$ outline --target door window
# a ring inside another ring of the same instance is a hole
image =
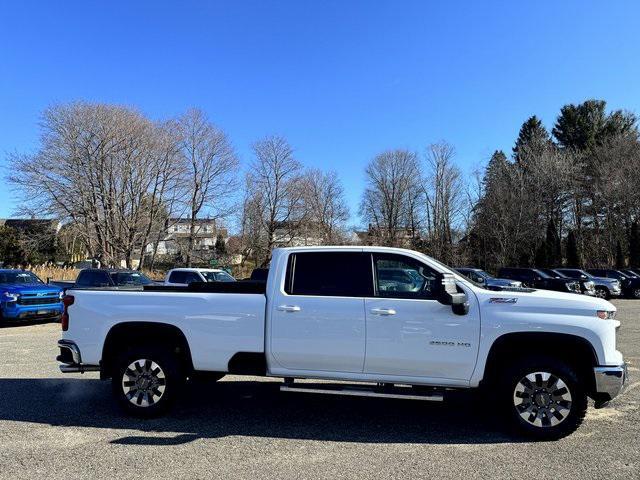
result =
[[[374,254],[375,276],[375,283],[377,296],[388,298],[433,298],[433,292],[436,276],[434,271],[420,262],[409,257],[393,254]]]
[[[186,283],[185,278],[186,280],[186,272],[179,271],[176,271],[172,272],[169,278],[169,282],[172,283]]]
[[[285,292],[291,295],[356,297],[372,296],[373,288],[371,274],[371,255],[358,252],[307,252],[290,255],[286,278]]]

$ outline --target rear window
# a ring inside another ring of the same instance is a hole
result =
[[[76,283],[77,286],[84,287],[98,287],[111,286],[109,275],[106,271],[86,271],[80,273]]]
[[[356,297],[373,296],[373,290],[371,254],[358,252],[310,252],[308,253],[297,253],[290,256],[287,270],[285,292],[291,295],[330,296]]]

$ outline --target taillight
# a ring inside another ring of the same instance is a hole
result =
[[[75,298],[71,295],[65,295],[62,300],[63,306],[64,306],[63,313],[61,317],[61,323],[62,331],[67,331],[69,327],[69,322],[68,307],[74,304]]]

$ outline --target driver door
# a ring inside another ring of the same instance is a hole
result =
[[[367,338],[366,342],[365,373],[432,378],[467,380],[471,377],[476,362],[480,327],[477,304],[475,298],[470,298],[470,309],[467,315],[455,315],[450,306],[439,303],[433,296],[435,273],[430,267],[411,257],[399,254],[373,253],[374,277],[374,296],[365,299],[366,324]]]

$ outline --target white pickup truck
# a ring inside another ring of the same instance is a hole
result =
[[[604,406],[623,389],[628,371],[622,355],[616,348],[615,306],[603,299],[544,290],[491,291],[479,286],[428,256],[409,250],[380,247],[299,247],[274,250],[267,282],[196,283],[186,287],[149,286],[143,291],[70,290],[65,300],[59,360],[62,372],[100,371],[102,379],[111,378],[115,397],[126,410],[145,416],[160,414],[180,394],[184,381],[205,372],[217,379],[227,373],[283,377],[282,391],[400,398],[441,401],[450,390],[483,387],[488,416],[499,414],[520,432],[542,439],[559,438],[577,429],[587,410],[587,396],[594,399],[596,408]],[[294,382],[298,379],[319,379],[323,382]]]

